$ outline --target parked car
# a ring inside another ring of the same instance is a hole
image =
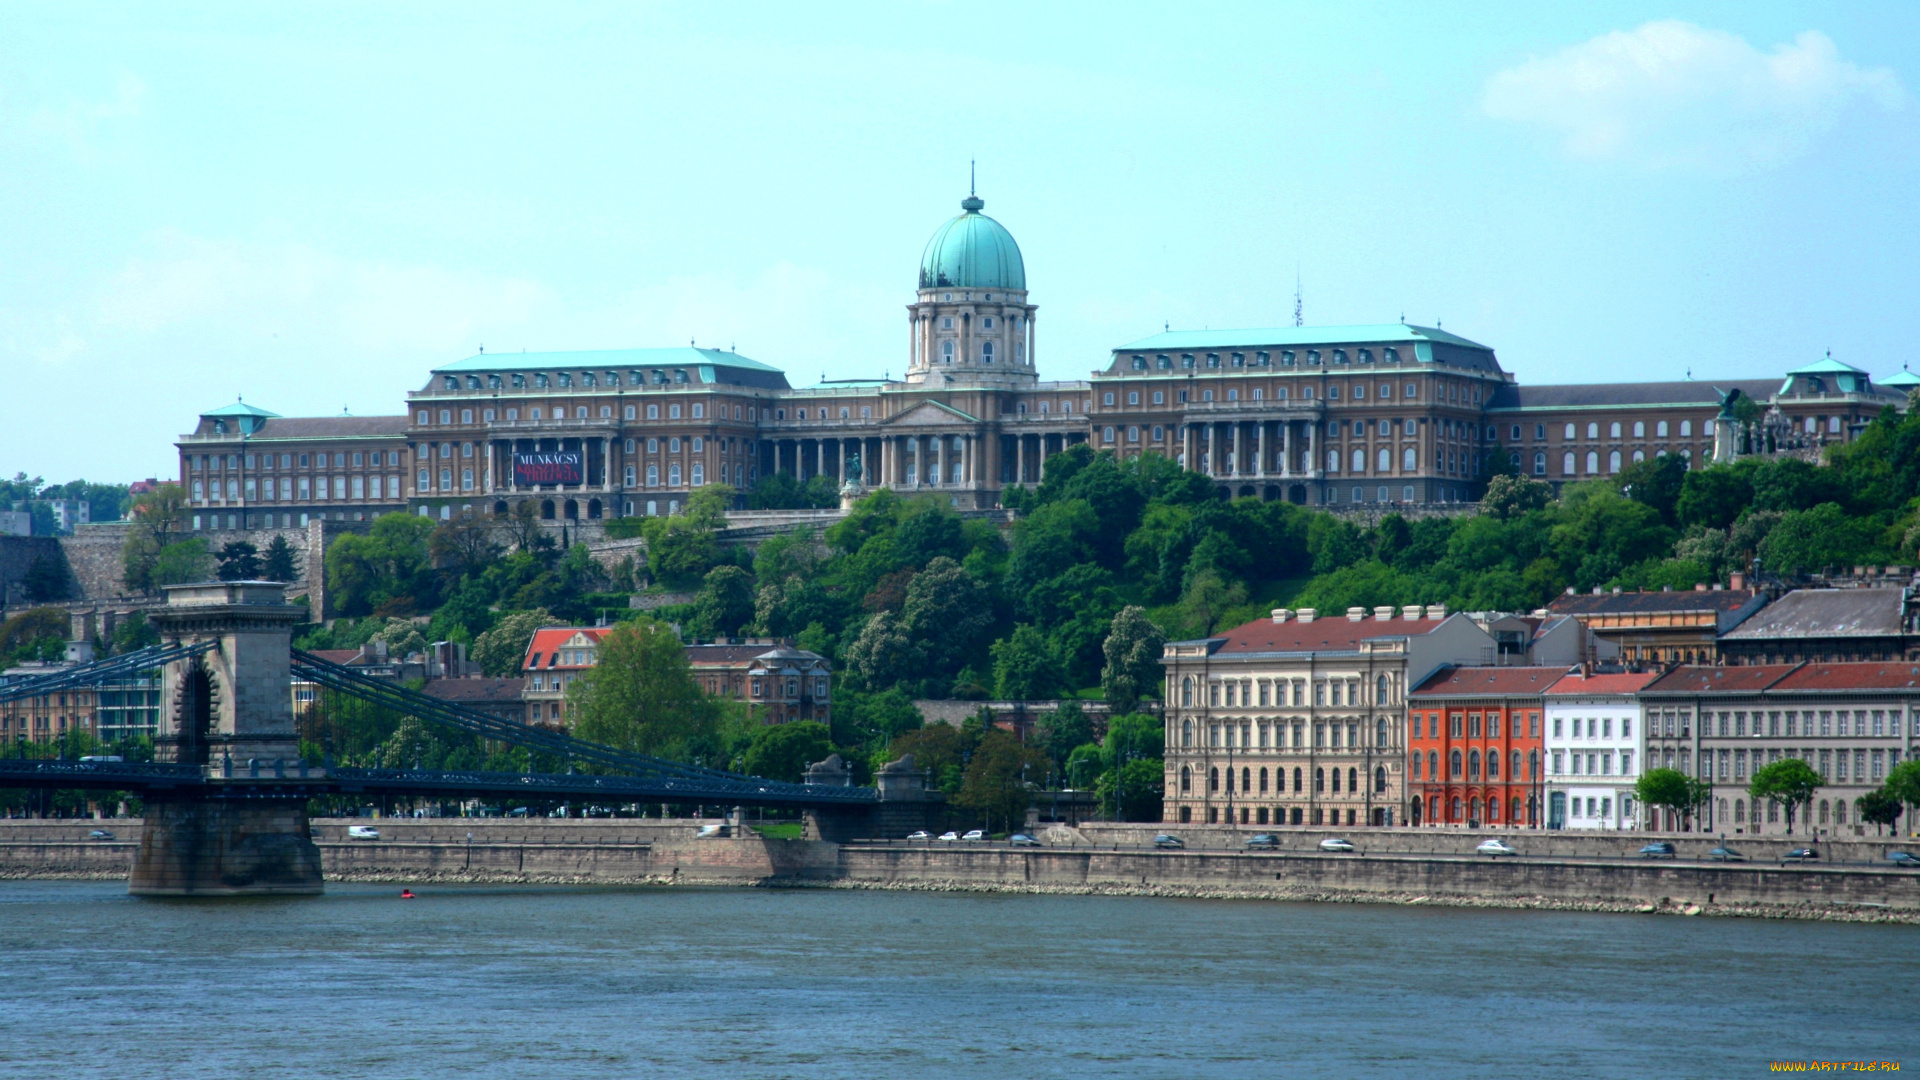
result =
[[[104,829],[92,829],[88,835],[88,839],[94,841],[110,841],[115,839],[115,835],[112,831]]]
[[[700,827],[696,834],[696,838],[730,838],[731,832],[730,826],[726,824],[708,824]]]
[[[949,830],[941,835],[938,839],[943,842],[957,842],[961,839],[959,835],[956,831]]]
[[[125,761],[122,755],[84,755],[79,758],[80,763],[119,763]]]
[[[1820,858],[1818,851],[1812,848],[1804,847],[1791,850],[1783,856],[1783,861],[1794,862],[1812,861]]]
[[[972,829],[965,833],[960,839],[964,842],[982,842],[988,839],[984,831],[980,829]]]
[[[349,840],[379,840],[382,836],[376,827],[361,825],[349,825],[347,831],[347,835]]]
[[[1480,854],[1491,856],[1517,856],[1517,850],[1499,838],[1490,838],[1477,846],[1476,851]]]
[[[1023,833],[1015,833],[1008,838],[1009,845],[1015,847],[1034,847],[1041,846],[1041,842],[1033,836]]]
[[[1277,849],[1279,845],[1277,837],[1271,834],[1257,834],[1246,839],[1244,843],[1246,848],[1272,850]]]
[[[1162,833],[1155,836],[1152,843],[1156,848],[1179,849],[1184,848],[1184,842],[1175,835]]]
[[[907,840],[912,841],[926,842],[931,840],[931,834],[925,830],[916,830],[908,835]]]
[[[1670,842],[1662,841],[1656,841],[1643,846],[1639,851],[1640,856],[1648,858],[1674,858],[1676,853],[1674,845]]]
[[[1727,862],[1732,861],[1746,861],[1747,856],[1731,848],[1723,846],[1717,846],[1708,851],[1708,858],[1717,861]]]
[[[1904,850],[1890,852],[1886,858],[1895,866],[1901,868],[1920,868],[1920,858]]]
[[[1343,838],[1326,838],[1319,843],[1319,849],[1324,852],[1341,853],[1351,853],[1356,850],[1355,846],[1350,840]]]

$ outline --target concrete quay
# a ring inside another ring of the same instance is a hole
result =
[[[1459,852],[1397,852],[1391,829],[1355,835],[1364,852],[1328,855],[1311,848],[1325,831],[1303,832],[1280,851],[1245,852],[1222,836],[1216,846],[1187,829],[1188,850],[1160,850],[1138,843],[1102,843],[1022,848],[985,844],[695,838],[702,820],[318,819],[313,823],[327,881],[663,884],[1122,894],[1691,913],[1920,922],[1920,874],[1887,866],[1706,862],[1684,848],[1677,860],[1649,860],[1598,849],[1610,844],[1645,843],[1644,836],[1553,838],[1580,850],[1535,854],[1513,837],[1522,857],[1494,859],[1469,853],[1478,835],[1462,834]],[[124,878],[131,866],[142,826],[136,818],[108,821],[0,821],[0,879],[38,877]],[[382,832],[378,841],[347,840],[346,828],[370,823]],[[113,829],[111,842],[85,839],[94,826]]]

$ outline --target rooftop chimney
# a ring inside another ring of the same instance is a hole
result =
[[[1426,618],[1434,620],[1440,620],[1446,618],[1447,614],[1447,607],[1443,604],[1429,605],[1426,608]]]
[[[1299,623],[1310,623],[1315,620],[1317,613],[1316,608],[1302,608],[1296,610],[1296,618]]]
[[[1354,606],[1347,609],[1346,614],[1349,621],[1359,621],[1365,618],[1366,607]]]
[[[1708,591],[1708,586],[1704,583],[1696,583],[1694,587],[1694,591]]]
[[[1376,606],[1373,610],[1375,620],[1385,621],[1389,620],[1393,617],[1394,609],[1391,605],[1386,606]]]
[[[1280,624],[1286,622],[1290,613],[1289,609],[1279,608],[1271,609],[1271,615],[1272,621],[1276,624]]]
[[[1729,581],[1729,588],[1735,590],[1742,590],[1746,588],[1746,579],[1744,573],[1736,571],[1730,574]]]
[[[1417,605],[1404,605],[1402,609],[1402,618],[1408,620],[1417,620],[1421,618],[1422,610],[1422,606]]]

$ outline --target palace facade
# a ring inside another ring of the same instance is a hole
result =
[[[1005,487],[1040,481],[1047,456],[1083,442],[1124,457],[1158,451],[1214,478],[1224,492],[1340,509],[1424,508],[1477,500],[1492,451],[1510,453],[1523,473],[1554,483],[1604,476],[1662,452],[1701,462],[1739,452],[1716,421],[1738,395],[1753,399],[1765,416],[1751,427],[1769,452],[1816,454],[1824,444],[1850,439],[1885,405],[1901,406],[1918,379],[1904,371],[1878,385],[1866,372],[1828,357],[1779,376],[1713,384],[1691,381],[1522,387],[1489,347],[1443,330],[1406,324],[1163,332],[1117,348],[1086,380],[1046,381],[1036,375],[1036,317],[1018,244],[972,195],[927,243],[909,305],[906,376],[897,380],[841,380],[794,388],[780,369],[727,350],[687,347],[474,355],[435,367],[399,416],[288,418],[243,402],[209,410],[175,445],[196,528],[292,527],[315,517],[358,521],[401,509],[438,517],[506,511],[530,501],[543,519],[574,520],[675,512],[694,489],[716,482],[746,487],[770,472],[847,481],[943,496],[955,507],[992,507]]]

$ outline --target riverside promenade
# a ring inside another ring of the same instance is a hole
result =
[[[698,828],[715,822],[689,819],[534,820],[446,819],[315,819],[314,830],[327,880],[408,883],[454,882],[713,885],[1115,894],[1541,908],[1920,922],[1920,872],[1893,868],[1885,854],[1906,847],[1900,838],[1852,838],[1822,843],[1817,863],[1782,863],[1793,843],[1728,838],[1750,860],[1722,863],[1705,857],[1718,836],[1499,832],[1521,855],[1491,859],[1472,850],[1489,833],[1451,830],[1368,830],[1346,834],[1360,849],[1351,854],[1322,853],[1317,842],[1335,833],[1311,829],[1266,830],[1280,839],[1279,850],[1245,851],[1246,830],[1178,828],[1185,850],[1155,849],[1153,826],[1101,825],[1052,830],[1041,848],[1012,848],[1003,842],[967,844],[697,837]],[[139,820],[0,821],[0,878],[124,878],[139,842]],[[1676,843],[1676,859],[1646,859],[1636,852],[1655,837]],[[374,824],[380,840],[351,840],[346,834],[352,824]],[[87,839],[94,827],[112,830],[112,840]]]

